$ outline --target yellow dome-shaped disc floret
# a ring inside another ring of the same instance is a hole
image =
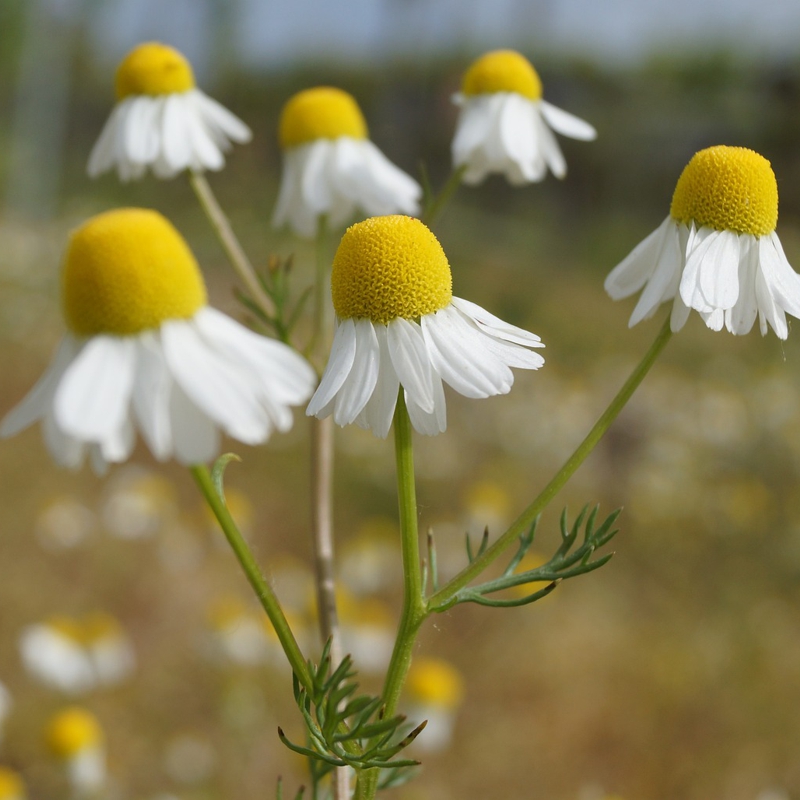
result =
[[[532,100],[539,100],[542,95],[542,85],[538,74],[528,60],[518,52],[511,50],[497,50],[485,54],[476,60],[465,73],[462,84],[462,92],[466,95],[476,95],[503,92],[514,92]]]
[[[188,61],[180,52],[169,46],[154,41],[137,46],[124,58],[117,68],[115,83],[117,99],[121,100],[131,95],[159,95],[185,92],[196,87],[193,72]]]
[[[742,147],[716,146],[697,152],[684,169],[677,183],[671,205],[670,214],[675,221],[722,230],[759,237],[774,232],[778,217],[778,197],[777,182],[769,161],[754,151]]]
[[[62,301],[67,324],[75,335],[88,336],[100,334],[131,335],[157,327],[167,319],[187,319],[206,303],[206,289],[197,263],[187,244],[167,219],[153,210],[129,208],[102,213],[86,222],[71,235],[62,272]]]
[[[453,710],[459,706],[463,697],[463,680],[459,672],[449,663],[440,659],[423,657],[415,660],[412,664],[408,674],[407,687],[410,698],[421,704],[436,706],[449,710]]]
[[[20,776],[12,770],[6,767],[0,766],[0,800],[22,800],[26,795],[24,784]]]
[[[356,101],[349,93],[335,87],[316,87],[299,92],[289,99],[283,108],[279,123],[279,141],[282,148],[286,149],[319,139],[334,139],[344,136],[360,139],[368,138],[368,130],[364,117]]]
[[[452,277],[445,253],[433,233],[418,219],[398,215],[371,218],[347,228],[335,255],[332,268],[332,299],[338,318],[368,319],[375,323],[387,324],[397,318],[416,319],[446,307],[452,299]]]
[[[63,759],[69,759],[86,748],[96,746],[103,742],[103,734],[101,726],[95,716],[85,709],[76,706],[67,708],[58,713],[49,721],[45,733],[46,744],[54,755]]]

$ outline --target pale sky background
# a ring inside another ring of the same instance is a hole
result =
[[[469,52],[499,46],[514,46],[529,53],[537,51],[580,53],[592,59],[630,63],[647,57],[650,53],[728,45],[753,56],[778,59],[794,56],[800,49],[800,0],[512,0],[167,0],[88,0],[96,4],[90,25],[101,57],[113,62],[135,43],[148,38],[164,39],[184,50],[201,69],[217,31],[222,27],[236,57],[244,64],[257,68],[288,67],[311,60],[335,60],[360,63],[397,57],[428,58],[456,51]],[[50,0],[65,3],[79,0]]]

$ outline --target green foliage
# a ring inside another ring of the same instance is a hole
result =
[[[312,287],[306,287],[292,307],[289,300],[291,294],[290,279],[293,266],[293,256],[290,255],[284,259],[272,254],[269,258],[266,272],[256,274],[260,283],[269,298],[273,301],[275,308],[274,315],[267,315],[263,309],[247,295],[237,290],[237,298],[256,318],[259,322],[283,342],[292,346],[291,335],[312,293]]]
[[[290,749],[313,760],[315,781],[335,767],[349,766],[358,770],[378,768],[391,770],[384,778],[384,785],[398,785],[403,779],[398,772],[419,763],[410,759],[394,759],[398,754],[414,740],[425,727],[425,721],[406,735],[405,717],[401,715],[384,718],[384,703],[382,698],[356,694],[359,685],[351,679],[355,676],[352,660],[348,655],[332,672],[329,641],[323,652],[319,668],[309,661],[308,666],[312,679],[311,692],[303,688],[295,676],[293,680],[295,700],[305,721],[308,735],[308,746],[301,746],[291,742],[279,727],[278,734],[282,742]]]
[[[493,580],[461,589],[443,606],[431,609],[440,612],[459,603],[471,602],[491,607],[512,607],[530,604],[549,594],[564,580],[596,570],[608,562],[614,554],[609,553],[593,560],[594,553],[609,542],[619,531],[613,526],[622,509],[615,510],[597,527],[598,505],[594,506],[590,513],[588,503],[578,515],[571,527],[567,523],[567,508],[563,510],[560,521],[561,545],[549,561],[540,567],[519,572],[515,571],[533,543],[539,519],[535,519],[528,531],[520,537],[517,550],[501,576]],[[488,596],[504,590],[548,581],[545,587],[519,597],[509,598],[496,598]],[[485,552],[489,543],[489,533],[487,528],[484,532],[476,552],[467,534],[466,541],[467,556],[470,564]],[[583,542],[573,550],[582,526],[584,526]],[[435,555],[430,560],[435,564]]]

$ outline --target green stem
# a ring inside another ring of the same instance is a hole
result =
[[[195,465],[190,468],[193,476],[206,501],[216,517],[234,553],[272,624],[292,669],[303,687],[311,692],[312,684],[306,661],[301,651],[275,594],[263,575],[247,543],[238,528],[224,501],[217,492],[208,469],[205,465]]]
[[[411,663],[415,641],[421,625],[428,613],[424,597],[419,548],[418,523],[412,441],[412,429],[401,387],[394,417],[394,426],[399,515],[404,576],[404,592],[402,613],[395,645],[387,673],[383,692],[384,708],[384,717],[389,718],[396,713],[399,700]],[[354,800],[370,800],[375,796],[379,775],[379,769],[369,769],[359,774]]]
[[[668,317],[652,345],[613,400],[586,437],[540,494],[522,513],[506,532],[481,555],[437,592],[429,598],[429,608],[434,611],[442,611],[451,606],[458,591],[467,585],[524,533],[589,455],[629,400],[671,337],[670,321]]]
[[[460,185],[467,166],[462,165],[453,170],[445,184],[438,195],[434,196],[421,217],[421,221],[430,227],[443,211]]]
[[[228,219],[217,200],[204,174],[194,170],[189,170],[189,182],[214,229],[234,269],[250,294],[252,299],[269,319],[274,316],[275,309],[273,303],[264,290],[253,267],[235,235]]]

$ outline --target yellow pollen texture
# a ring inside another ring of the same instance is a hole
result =
[[[423,704],[437,706],[450,710],[455,709],[461,702],[463,695],[463,679],[453,666],[440,659],[422,657],[413,662],[408,675],[407,684],[408,691],[414,700]]]
[[[542,95],[542,85],[538,74],[528,60],[518,52],[511,50],[499,50],[487,53],[476,60],[465,73],[462,84],[462,92],[466,95],[476,95],[503,92],[514,92],[532,100],[539,100]]]
[[[89,220],[71,235],[62,271],[62,304],[67,325],[75,335],[88,336],[100,334],[131,335],[159,327],[165,320],[189,318],[207,302],[206,290],[199,267],[186,242],[166,218],[153,210],[128,208],[103,213]]]
[[[332,268],[332,296],[334,308],[339,318],[368,319],[375,323],[387,324],[397,318],[413,320],[446,307],[452,299],[452,279],[449,264],[441,246],[431,231],[419,219],[398,215],[371,218],[347,228],[335,255]]]
[[[362,113],[354,98],[348,93],[340,89],[332,87],[316,87],[299,92],[289,99],[283,108],[279,123],[279,140],[281,147],[285,149],[320,139],[334,139],[345,136],[364,140],[368,135],[368,129]]]
[[[22,800],[25,794],[23,782],[16,772],[0,765],[0,800]]]
[[[140,44],[126,56],[117,68],[115,84],[117,99],[121,100],[131,95],[159,95],[185,92],[195,87],[193,72],[188,60],[179,52],[173,48],[157,42]]]
[[[759,237],[774,232],[778,217],[778,197],[777,182],[769,161],[754,151],[740,147],[716,146],[697,152],[684,169],[677,183],[672,200],[670,212],[673,219],[688,225],[693,221],[696,225]]]
[[[48,724],[45,734],[47,744],[53,754],[61,758],[67,759],[72,757],[85,748],[101,744],[103,737],[102,730],[96,718],[91,713],[80,707],[70,707],[55,715]]]

